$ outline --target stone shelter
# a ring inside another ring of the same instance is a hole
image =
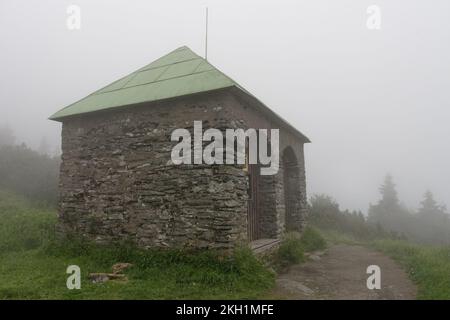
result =
[[[309,142],[308,138],[288,123],[230,78],[188,48],[183,46],[55,113],[49,118],[62,123],[62,159],[60,171],[60,184],[58,233],[63,234],[76,234],[101,243],[112,243],[129,239],[142,247],[177,247],[229,249],[239,244],[265,239],[278,239],[285,231],[294,230],[301,231],[304,226],[307,210],[304,159],[304,144]],[[280,166],[277,175],[260,175],[258,164],[188,164],[174,165],[171,160],[171,150],[177,142],[171,141],[171,134],[175,129],[184,128],[192,132],[194,121],[202,121],[203,129],[214,128],[221,130],[232,128],[279,129]]]

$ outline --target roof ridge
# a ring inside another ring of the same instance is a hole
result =
[[[136,72],[140,72],[145,71],[152,70],[165,67],[172,65],[173,65],[189,61],[199,60],[200,59],[205,60],[200,57],[201,58],[193,58],[179,61],[172,63],[165,64],[160,66],[143,69],[144,67],[136,71]],[[156,62],[156,61],[157,60],[153,61]]]
[[[98,93],[98,95],[100,95],[108,93],[126,89],[142,86],[149,85],[147,84],[162,82],[168,80],[177,79],[194,75],[196,75],[204,73],[217,71],[219,70],[204,70],[206,71],[202,71],[184,75],[172,77],[170,78],[159,80],[138,84],[132,86],[115,89],[108,91]]]
[[[149,63],[145,66],[135,71],[137,72],[141,70],[141,69],[146,70],[145,67],[151,64],[155,63],[160,60],[161,60],[166,57],[176,52],[182,51],[189,50],[193,53],[195,54],[190,48],[184,45],[174,50],[173,50],[166,54]],[[152,68],[147,68],[150,69]]]
[[[88,96],[93,95],[97,93],[103,93],[99,91],[101,91],[109,86],[110,86],[132,75],[131,79],[124,84],[121,88],[122,88],[136,76],[139,72],[158,68],[158,67],[145,69],[144,68],[150,64],[156,62],[169,55],[178,51],[189,50],[193,51],[190,48],[185,45],[183,45],[158,58],[150,63],[146,64],[145,66],[138,69],[114,81],[95,91],[88,95]],[[167,66],[168,65],[163,65],[159,67],[161,67]],[[110,91],[105,91],[108,92]]]

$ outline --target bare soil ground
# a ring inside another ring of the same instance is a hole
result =
[[[273,294],[279,297],[287,299],[349,299],[368,300],[387,299],[391,300],[404,299],[415,299],[417,291],[416,287],[408,278],[407,274],[391,259],[379,252],[360,246],[339,244],[331,247],[325,251],[310,255],[307,262],[290,267],[288,271],[279,276]],[[368,265],[378,265],[381,270],[381,289],[368,290],[366,283],[369,276],[366,272]]]

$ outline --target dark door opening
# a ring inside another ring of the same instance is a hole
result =
[[[247,231],[249,241],[256,240],[260,238],[260,220],[259,213],[260,215],[258,193],[259,195],[259,167],[254,164],[250,164],[248,167],[249,182],[248,195],[248,208]]]

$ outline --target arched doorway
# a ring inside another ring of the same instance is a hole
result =
[[[283,168],[283,184],[285,208],[285,231],[300,231],[301,200],[300,181],[300,173],[298,161],[292,147],[286,147],[283,152],[282,158]]]

